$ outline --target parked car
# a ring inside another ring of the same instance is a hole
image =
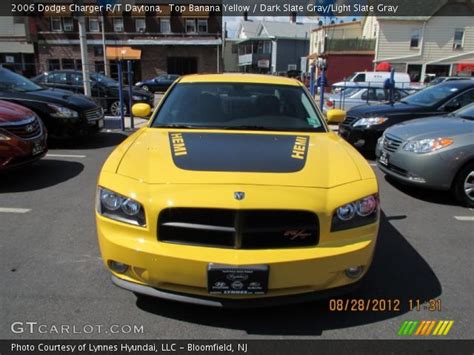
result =
[[[118,81],[98,73],[90,73],[92,98],[105,110],[114,116],[120,116],[120,104],[119,85]],[[68,90],[78,93],[84,94],[83,75],[81,71],[69,70],[58,70],[44,73],[34,78],[33,81],[40,85],[50,88],[54,88]],[[133,87],[132,97],[133,103],[147,103],[153,106],[154,96],[150,93],[137,87]],[[124,110],[126,114],[129,103],[129,97],[128,86],[124,85],[123,90]]]
[[[419,186],[453,191],[459,202],[470,207],[474,207],[474,104],[470,104],[450,114],[429,118],[419,119],[399,124],[387,129],[379,140],[376,148],[377,164],[384,173],[402,182]]]
[[[357,88],[348,88],[337,94],[328,94],[325,98],[325,103],[323,109],[324,112],[334,108],[342,109],[347,111],[359,105],[380,103],[389,100],[387,93],[383,88],[365,88],[361,89]],[[394,101],[399,101],[403,98],[411,94],[413,90],[394,88]]]
[[[466,80],[458,81],[451,81],[427,88],[404,98],[399,102],[367,106],[362,106],[356,107],[348,111],[346,119],[339,125],[339,134],[350,143],[359,149],[367,152],[374,153],[377,141],[387,128],[401,122],[413,119],[445,114],[452,112],[473,102],[474,102],[474,81]]]
[[[22,106],[6,101],[0,101],[0,171],[33,163],[44,156],[47,152],[47,131],[40,118],[32,111]]]
[[[70,91],[55,89],[46,89],[29,80],[18,74],[14,73],[7,69],[0,67],[0,99],[16,103],[23,106],[27,107],[38,115],[42,120],[48,130],[48,137],[55,139],[64,139],[87,135],[99,131],[104,125],[103,112],[102,108],[89,98],[83,95],[75,94]]]
[[[155,93],[156,92],[165,92],[179,77],[179,75],[171,74],[162,74],[152,79],[141,81],[136,83],[135,86],[139,87],[147,91]]]
[[[240,74],[185,75],[172,87],[158,110],[154,112],[149,126],[135,133],[115,151],[105,163],[99,177],[96,216],[98,236],[102,257],[115,285],[136,293],[211,306],[232,306],[236,304],[251,306],[308,300],[351,291],[369,270],[373,257],[379,227],[378,187],[374,172],[363,157],[327,127],[322,116],[302,83],[297,80],[275,76]],[[149,115],[150,107],[144,103],[133,106],[134,114],[141,117]]]
[[[449,77],[443,76],[441,77],[437,77],[428,82],[428,86],[431,86],[439,84],[445,82],[449,81],[464,80],[474,80],[474,78],[472,77]]]

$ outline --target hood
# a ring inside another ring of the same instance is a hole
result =
[[[36,115],[32,111],[22,106],[9,102],[4,101],[0,101],[0,126],[2,123],[19,121],[25,119],[26,117],[30,117]]]
[[[332,133],[282,133],[278,132],[256,133],[220,131],[170,130],[146,128],[125,153],[117,169],[118,174],[153,184],[173,183],[178,184],[242,184],[288,186],[315,187],[327,188],[360,180],[361,176],[355,162],[341,143],[343,139]]]
[[[387,102],[387,103],[378,104],[370,105],[363,105],[355,107],[348,111],[348,116],[365,117],[380,115],[392,115],[403,114],[413,112],[426,112],[434,110],[430,107],[418,106],[400,102],[392,103]]]
[[[75,94],[69,91],[58,89],[46,89],[24,93],[25,99],[42,101],[46,101],[49,103],[54,103],[63,105],[72,106],[81,110],[84,109],[91,109],[97,107],[96,103],[91,99],[83,95],[79,94]]]
[[[385,133],[393,135],[404,140],[416,140],[429,138],[448,137],[452,137],[458,135],[462,135],[471,132],[474,134],[474,121],[451,116],[443,116],[439,117],[434,117],[412,120],[394,126],[388,129]]]

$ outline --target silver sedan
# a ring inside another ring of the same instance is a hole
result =
[[[376,149],[377,165],[384,173],[404,183],[438,189],[452,190],[459,202],[464,205],[474,208],[474,104],[471,104],[449,115],[414,120],[390,127],[379,140]]]

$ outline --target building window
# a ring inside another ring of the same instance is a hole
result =
[[[98,32],[100,31],[99,22],[98,18],[90,18],[88,19],[89,27],[89,31],[92,32]]]
[[[75,69],[75,66],[74,59],[62,59],[62,69]]]
[[[57,17],[51,17],[51,30],[54,31],[62,31],[62,25],[61,18]]]
[[[265,40],[264,45],[263,53],[267,54],[271,53],[271,43],[270,41],[266,41]]]
[[[94,56],[103,56],[104,52],[103,51],[103,46],[95,46],[93,47],[94,49]]]
[[[198,22],[198,32],[201,33],[207,33],[208,31],[208,20],[206,19],[199,19]]]
[[[414,29],[412,32],[410,42],[410,48],[417,48],[419,47],[420,37],[420,29]]]
[[[186,33],[196,33],[196,21],[193,19],[188,20],[188,18],[185,23],[186,27]]]
[[[161,19],[160,22],[160,32],[163,33],[171,33],[170,19]]]
[[[453,49],[462,49],[463,47],[464,33],[464,29],[456,29],[455,31],[454,38]]]
[[[74,30],[74,25],[72,16],[67,18],[63,18],[63,25],[64,31],[70,32]]]
[[[135,21],[136,32],[140,32],[141,33],[145,32],[146,28],[146,23],[145,18],[136,18]]]
[[[96,61],[95,64],[95,72],[100,73],[104,73],[105,71],[105,66],[103,61]]]
[[[82,61],[80,59],[76,59],[75,62],[75,70],[82,70]]]
[[[58,59],[49,59],[47,63],[48,63],[48,71],[60,70],[60,60]]]
[[[119,17],[117,17],[113,19],[114,31],[117,32],[123,32],[124,30],[124,23],[123,18]]]

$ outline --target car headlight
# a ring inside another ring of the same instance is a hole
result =
[[[427,139],[409,141],[402,147],[406,151],[415,153],[419,154],[428,153],[441,149],[450,145],[454,142],[453,139],[444,137],[445,138],[441,138]]]
[[[373,223],[375,223],[377,219],[379,203],[378,195],[374,194],[344,205],[337,208],[334,213],[332,219],[331,232],[349,229]]]
[[[75,118],[79,117],[79,115],[77,111],[75,111],[63,106],[55,104],[48,104],[48,106],[52,111],[51,116],[59,118]]]
[[[7,136],[0,133],[0,141],[7,141],[11,139],[11,138]]]
[[[146,100],[146,97],[142,96],[132,96],[132,99],[135,101],[142,101]]]
[[[354,127],[359,126],[365,126],[369,127],[375,125],[379,125],[387,121],[389,119],[386,117],[370,117],[368,118],[364,118],[360,119],[353,125]]]
[[[122,222],[140,226],[146,226],[145,214],[142,205],[138,202],[132,199],[99,186],[97,194],[97,211],[103,216]]]

